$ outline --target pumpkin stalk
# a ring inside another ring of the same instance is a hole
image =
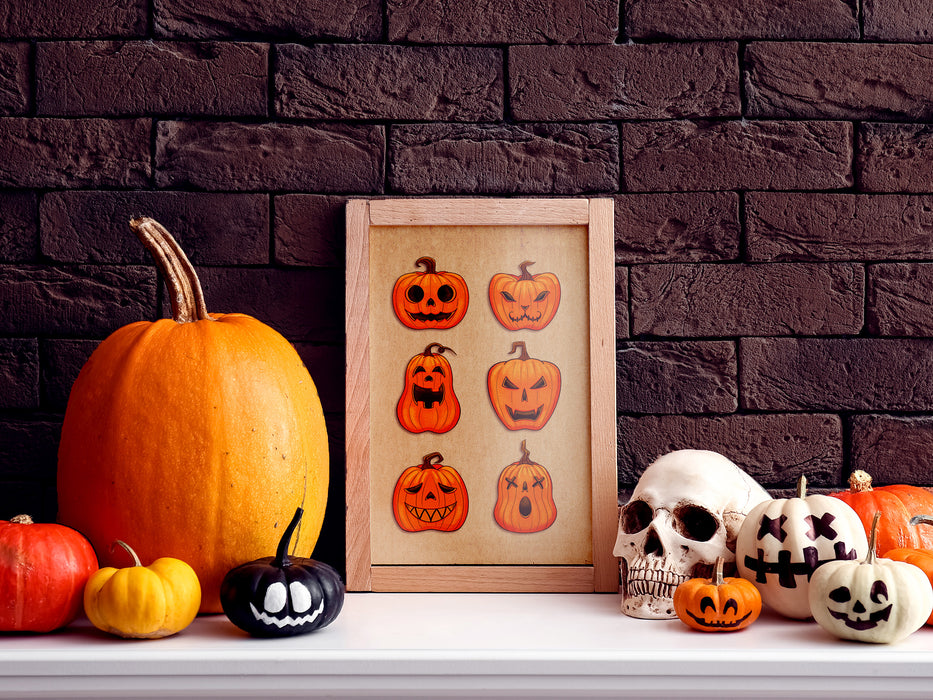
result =
[[[424,256],[415,261],[415,267],[424,267],[425,269],[424,274],[436,274],[436,261],[430,257]]]
[[[434,452],[424,456],[421,467],[423,469],[437,469],[437,465],[442,463],[444,459],[440,452]]]
[[[807,482],[805,475],[801,475],[798,479],[796,487],[796,497],[801,499],[805,498],[806,494],[806,490]]]
[[[527,270],[528,266],[535,264],[533,261],[524,261],[518,265],[521,272],[521,277],[520,275],[519,280],[524,281],[533,280],[534,278],[532,274]]]
[[[909,520],[909,524],[914,525],[925,524],[929,525],[933,525],[933,516],[929,515],[915,515]]]
[[[876,553],[876,546],[878,523],[881,516],[881,511],[876,511],[873,517],[868,544],[868,552],[864,563],[869,564],[874,564]]]
[[[720,586],[724,585],[724,557],[718,556],[715,562],[711,583],[716,586]]]
[[[526,446],[526,440],[522,440],[520,448],[522,452],[522,456],[517,464],[530,464],[534,463],[530,459],[530,452]]]
[[[126,543],[121,540],[116,540],[111,547],[111,553],[114,547],[118,545],[130,554],[134,562],[134,566],[142,566],[141,562],[138,556],[134,550]]]
[[[278,545],[275,559],[271,562],[271,566],[278,567],[290,567],[292,563],[288,556],[287,552],[292,536],[302,517],[304,511],[299,505],[291,521],[283,533]]]
[[[526,361],[530,359],[526,346],[524,341],[515,341],[512,345],[511,349],[508,354],[510,355],[515,353],[517,348],[520,348],[520,352],[519,359],[522,361]]]
[[[20,514],[12,517],[9,522],[14,523],[28,525],[34,524],[33,518],[27,514]]]
[[[193,266],[183,251],[171,235],[161,224],[149,217],[140,217],[130,221],[130,228],[153,257],[168,290],[172,308],[173,319],[179,323],[185,323],[204,320],[213,320],[208,313],[200,283]]]
[[[850,488],[850,492],[856,493],[872,491],[872,480],[870,475],[866,472],[862,470],[856,470],[851,473],[848,481]]]
[[[436,354],[443,354],[444,352],[448,352],[454,355],[457,353],[450,348],[443,345],[439,343],[433,342],[428,345],[423,353],[423,355],[427,357]],[[437,348],[436,352],[432,351],[432,348]]]

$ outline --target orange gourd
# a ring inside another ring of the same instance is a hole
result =
[[[897,548],[886,552],[881,556],[886,559],[891,559],[897,561],[902,561],[916,566],[921,569],[933,585],[933,551],[924,549],[910,548]],[[919,515],[911,518],[910,523],[914,525],[922,524],[933,525],[933,516],[925,515]],[[933,625],[933,614],[932,612],[925,625]]]
[[[408,273],[399,277],[394,285],[392,295],[392,304],[396,315],[404,326],[417,330],[428,329],[442,330],[451,328],[459,323],[467,312],[469,301],[468,287],[462,276],[452,272],[436,270],[436,261],[430,257],[421,257],[415,263],[415,267],[424,267],[424,271]]]
[[[465,521],[469,510],[469,500],[466,485],[457,470],[441,463],[444,458],[440,453],[434,452],[424,456],[421,464],[406,468],[396,482],[392,501],[395,520],[402,529],[409,532],[419,532],[429,530],[449,532],[459,529]]]
[[[459,402],[454,391],[451,365],[443,355],[446,351],[455,354],[453,350],[438,343],[430,343],[423,352],[412,357],[407,364],[404,379],[404,387],[396,408],[397,419],[404,429],[413,433],[429,432],[444,433],[454,428],[459,420],[461,411]]]
[[[521,445],[522,457],[502,470],[497,485],[497,499],[494,510],[494,517],[499,526],[509,531],[517,533],[531,533],[543,531],[551,526],[556,520],[557,510],[553,495],[553,481],[546,468],[530,459],[530,453],[523,439]]]
[[[492,310],[499,323],[508,330],[540,330],[547,326],[555,316],[560,302],[561,288],[557,276],[553,273],[540,273],[532,275],[528,270],[529,266],[535,264],[529,260],[519,264],[520,275],[512,275],[504,273],[495,274],[491,279],[489,287],[489,299]]]
[[[759,617],[762,607],[762,600],[759,592],[753,583],[743,578],[723,577],[724,557],[717,557],[712,578],[692,578],[680,584],[675,590],[673,598],[674,610],[680,620],[693,629],[705,632],[725,632],[741,630],[750,625]]]
[[[519,357],[494,364],[487,373],[487,389],[494,411],[505,427],[511,430],[540,430],[547,422],[555,410],[560,395],[561,377],[559,368],[552,363],[529,357],[524,341],[516,341],[512,345],[509,355],[520,349]]]
[[[310,555],[322,525],[328,486],[328,444],[323,412],[313,380],[289,341],[255,318],[241,314],[208,314],[195,270],[167,231],[151,218],[132,220],[131,227],[159,264],[172,304],[173,318],[129,324],[117,330],[100,344],[81,371],[68,400],[59,453],[58,489],[59,521],[83,532],[102,555],[102,566],[115,565],[109,546],[116,539],[130,539],[143,561],[165,556],[182,560],[192,565],[202,585],[201,612],[221,612],[218,588],[228,569],[274,550],[284,525],[280,516],[302,506],[307,515],[295,549]]]

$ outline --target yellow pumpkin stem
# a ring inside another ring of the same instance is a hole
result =
[[[850,488],[850,492],[855,493],[871,491],[872,489],[872,480],[870,475],[866,472],[862,470],[856,470],[851,473],[848,481]]]
[[[797,484],[797,490],[796,492],[797,498],[805,498],[806,494],[806,490],[807,482],[805,475],[801,475],[798,479]]]
[[[720,556],[716,560],[714,567],[713,575],[711,581],[712,584],[716,586],[722,586],[724,583],[723,569],[724,571],[724,558]]]
[[[111,547],[112,552],[114,546],[119,545],[126,551],[130,554],[134,562],[134,566],[142,566],[141,562],[138,556],[134,550],[127,544],[121,540],[116,540]]]
[[[9,522],[14,523],[27,525],[34,524],[33,520],[30,515],[25,514],[21,514],[12,517]]]
[[[130,221],[130,227],[152,256],[168,289],[172,308],[173,319],[179,323],[185,323],[202,320],[213,320],[208,313],[199,279],[191,263],[183,251],[171,235],[161,224],[149,217],[140,217]]]

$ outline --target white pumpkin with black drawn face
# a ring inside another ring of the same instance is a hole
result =
[[[844,502],[826,495],[806,495],[806,479],[801,476],[796,497],[766,501],[751,510],[739,530],[736,546],[736,566],[741,576],[755,583],[765,604],[786,617],[804,619],[811,617],[808,593],[812,576],[818,568],[834,560],[860,560],[867,552],[867,536],[858,514]]]

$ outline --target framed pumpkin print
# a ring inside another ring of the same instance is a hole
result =
[[[353,591],[574,592],[617,592],[619,567],[612,551],[617,521],[613,201],[605,198],[517,199],[352,199],[347,206],[346,334],[347,338],[346,414],[347,586]]]

